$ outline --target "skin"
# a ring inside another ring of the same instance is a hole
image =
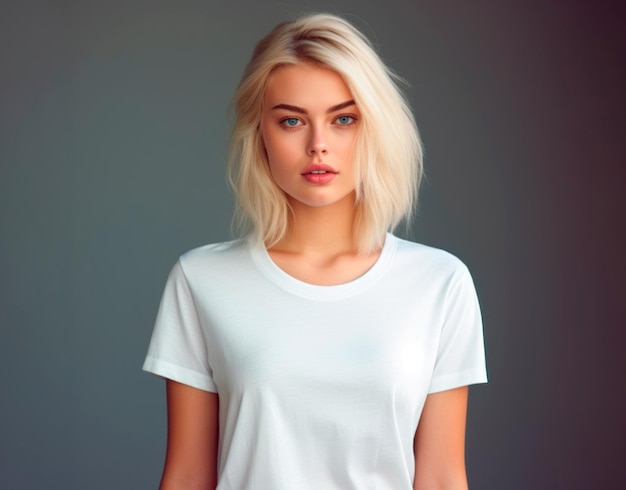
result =
[[[215,489],[217,482],[217,462],[219,427],[219,402],[217,394],[197,389],[168,379],[166,385],[167,394],[168,432],[166,460],[159,490],[202,490]]]
[[[355,188],[354,167],[352,163],[354,146],[360,113],[342,78],[335,72],[306,65],[280,68],[272,76],[265,92],[261,124],[261,130],[271,173],[277,185],[285,192],[291,205],[299,209],[303,207],[332,208],[343,200],[353,201]],[[336,176],[331,183],[322,185],[311,184],[301,176],[308,164],[326,164],[336,170]]]
[[[264,97],[261,130],[272,174],[277,184],[286,194],[292,208],[294,218],[285,237],[268,251],[274,262],[290,275],[311,284],[328,285],[344,283],[359,277],[375,263],[381,251],[365,255],[359,254],[353,238],[355,187],[353,152],[361,115],[348,88],[340,75],[333,71],[308,65],[283,67],[274,73],[268,84]],[[336,177],[329,184],[319,185],[310,183],[301,176],[309,164],[324,162],[337,171]],[[285,106],[295,107],[300,110],[288,110]]]
[[[353,150],[361,115],[345,82],[336,72],[308,65],[282,67],[271,76],[264,95],[261,130],[272,175],[276,183],[286,194],[294,212],[286,237],[267,251],[273,261],[288,274],[310,284],[329,285],[345,283],[362,275],[375,263],[381,250],[368,254],[359,254],[353,239],[355,188]],[[219,401],[216,395],[167,380],[168,419],[168,445],[161,490],[215,489],[217,480],[217,454]],[[428,395],[414,440],[416,472],[414,490],[467,490],[464,456],[467,387]],[[310,164],[327,164],[337,173],[331,182],[322,184],[308,182],[302,175]]]
[[[414,443],[415,462],[416,466],[414,485],[414,490],[467,490],[468,486],[465,465],[465,436],[468,393],[468,386],[432,394],[427,397],[415,436]]]

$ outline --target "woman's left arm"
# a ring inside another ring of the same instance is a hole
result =
[[[468,393],[468,386],[431,394],[427,396],[415,436],[414,444],[415,462],[415,471],[414,490],[467,490],[468,486],[465,465],[465,435]]]

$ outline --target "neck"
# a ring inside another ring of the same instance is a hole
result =
[[[330,206],[316,207],[306,206],[299,202],[292,202],[293,216],[286,236],[273,248],[291,252],[309,252],[319,254],[354,253],[357,249],[357,245],[354,239],[354,223],[356,215],[356,209],[354,205],[354,195],[349,196]]]

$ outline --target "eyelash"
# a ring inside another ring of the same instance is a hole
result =
[[[304,123],[301,119],[297,117],[290,116],[283,118],[279,121],[280,126],[286,129],[294,129],[300,126],[302,124],[288,125],[286,121],[296,121],[299,123]],[[359,120],[356,116],[348,114],[343,114],[336,117],[333,122],[336,123],[339,119],[344,118],[348,118],[351,120],[344,124],[338,124],[338,126],[345,127],[349,127],[355,124]]]
[[[344,114],[339,116],[334,120],[336,121],[341,118],[347,118],[351,119],[351,121],[345,124],[340,124],[340,126],[351,126],[355,124],[358,120],[355,116],[348,114]]]
[[[299,123],[303,122],[299,118],[293,117],[285,117],[280,120],[279,123],[283,128],[290,129],[295,128],[299,126],[299,124],[292,125],[288,125],[286,121],[295,121]]]

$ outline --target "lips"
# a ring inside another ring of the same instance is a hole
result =
[[[318,174],[331,173],[336,174],[338,173],[332,166],[321,163],[313,163],[307,166],[302,175],[309,174]]]
[[[334,168],[328,165],[319,163],[314,163],[306,167],[305,171],[301,174],[304,179],[308,182],[312,184],[326,184],[330,182],[335,178],[338,173]]]

